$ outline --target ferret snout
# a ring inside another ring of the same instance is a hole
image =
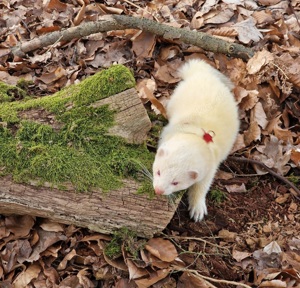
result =
[[[155,190],[155,194],[160,195],[164,194],[164,191],[163,190],[158,188],[159,187],[155,187],[154,190]]]

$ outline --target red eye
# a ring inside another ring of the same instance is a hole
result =
[[[172,185],[176,186],[177,184],[178,186],[178,182],[172,182]]]
[[[157,173],[158,176],[160,176],[160,170],[158,170]]]

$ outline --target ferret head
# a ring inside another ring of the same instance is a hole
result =
[[[153,186],[156,194],[165,195],[169,195],[175,192],[186,189],[203,179],[207,173],[207,170],[209,165],[208,156],[203,155],[198,145],[194,147],[193,143],[188,146],[183,143],[172,143],[172,141],[168,141],[162,145],[158,150],[153,165]]]

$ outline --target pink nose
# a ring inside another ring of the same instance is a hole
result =
[[[154,188],[156,194],[159,195],[165,194],[163,193],[165,192],[157,187]]]

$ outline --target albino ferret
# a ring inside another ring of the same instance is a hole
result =
[[[238,108],[231,90],[233,86],[229,79],[207,63],[201,60],[191,60],[181,67],[180,74],[183,79],[176,88],[166,108],[167,115],[169,122],[162,131],[153,167],[153,184],[156,194],[169,195],[174,192],[189,188],[188,194],[190,217],[197,221],[202,220],[207,211],[205,199],[219,165],[229,154],[235,141],[239,129]]]

